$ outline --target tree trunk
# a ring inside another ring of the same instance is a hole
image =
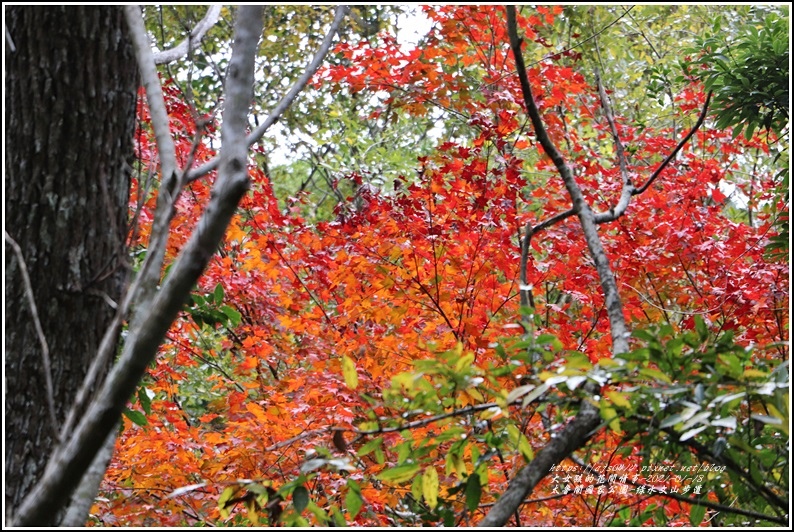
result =
[[[19,261],[12,247],[6,244],[5,303],[6,346],[5,467],[6,505],[11,511],[36,484],[55,445],[57,435],[114,313],[113,302],[119,302],[126,276],[126,242],[130,168],[135,115],[137,69],[121,7],[10,6],[6,8],[6,137],[5,194],[6,232],[18,244],[29,274],[33,297],[50,355],[55,419],[59,426],[53,426],[48,400],[43,351]]]

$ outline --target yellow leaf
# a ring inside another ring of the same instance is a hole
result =
[[[601,417],[605,420],[612,431],[617,432],[621,432],[620,421],[616,410],[606,401],[602,399],[600,403],[600,409]]]
[[[344,379],[347,386],[352,390],[356,389],[358,382],[358,378],[355,364],[353,360],[345,354],[342,358],[342,370]]]
[[[430,466],[424,472],[422,480],[422,490],[424,498],[430,508],[433,509],[437,506],[438,502],[439,483],[438,474],[434,467]]]
[[[629,400],[621,393],[615,390],[606,392],[606,396],[609,398],[612,403],[620,407],[627,408],[631,409],[631,404]]]

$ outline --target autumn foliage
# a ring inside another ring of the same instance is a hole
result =
[[[92,514],[100,525],[271,524],[476,524],[517,472],[570,415],[576,390],[564,388],[522,408],[530,388],[508,395],[522,386],[541,383],[560,369],[610,367],[611,343],[601,288],[575,215],[534,236],[527,273],[535,307],[528,321],[519,304],[520,241],[528,224],[535,225],[571,207],[555,167],[538,146],[525,112],[501,9],[489,5],[424,8],[435,27],[422,46],[406,50],[391,36],[338,44],[335,61],[314,78],[315,88],[379,98],[366,120],[376,121],[393,112],[422,116],[442,110],[459,121],[461,134],[442,137],[433,153],[417,155],[415,174],[402,176],[391,187],[375,188],[360,174],[342,175],[355,192],[328,220],[304,220],[303,197],[277,198],[265,172],[251,164],[252,186],[215,257],[129,408],[113,461]],[[625,217],[599,227],[632,330],[653,332],[632,340],[639,349],[647,338],[702,334],[703,345],[731,330],[735,346],[757,348],[740,369],[785,358],[788,316],[788,263],[766,257],[763,247],[775,231],[761,209],[753,225],[734,215],[722,181],[734,183],[757,207],[773,201],[771,175],[760,171],[753,191],[740,177],[746,153],[768,152],[771,139],[758,133],[749,141],[706,123],[650,188],[634,198]],[[564,151],[593,210],[607,212],[617,201],[622,185],[612,139],[592,76],[580,68],[576,51],[547,55],[547,30],[561,9],[541,5],[520,17],[533,91],[552,139]],[[653,497],[630,484],[623,494],[606,482],[614,472],[637,471],[648,463],[638,434],[606,422],[579,456],[596,469],[580,494],[558,492],[560,471],[548,475],[520,511],[520,525],[587,526],[648,519],[690,525],[688,503]],[[705,103],[705,92],[693,80],[669,103],[676,120],[641,126],[617,116],[620,137],[629,150],[631,178],[641,185],[674,147]],[[133,254],[145,250],[157,192],[154,142],[142,96],[136,141],[139,164],[130,206],[136,229],[129,239]],[[180,164],[200,163],[214,156],[215,130],[211,121],[198,142],[195,118],[175,84],[165,87]],[[178,203],[165,263],[175,257],[208,200],[211,178],[193,182]],[[632,402],[632,387],[618,383],[602,388],[616,412]],[[662,366],[652,364],[634,383],[651,382]]]

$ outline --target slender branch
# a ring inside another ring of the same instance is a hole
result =
[[[665,159],[643,185],[636,189],[632,195],[637,195],[643,193],[672,161],[683,147],[703,124],[707,115],[709,105],[712,95],[712,91],[708,91],[703,108],[696,122],[684,138],[680,141],[672,152]]]
[[[174,206],[178,192],[178,178],[179,170],[176,157],[176,150],[170,129],[170,123],[160,82],[155,63],[139,6],[127,5],[124,9],[143,84],[147,95],[152,127],[154,131],[161,165],[161,185],[158,192],[154,221],[151,232],[149,249],[139,274],[141,279],[139,288],[132,296],[137,305],[143,307],[142,303],[151,301],[159,280]],[[145,315],[145,311],[139,313],[143,308],[135,309],[136,314]]]
[[[248,109],[253,95],[254,67],[256,53],[263,26],[263,6],[244,6],[240,7],[226,87],[226,107],[224,111],[220,170],[208,205],[190,239],[171,268],[171,272],[152,301],[131,325],[128,337],[120,357],[77,427],[51,457],[41,478],[21,504],[13,526],[46,526],[69,497],[119,419],[125,405],[154,356],[168,329],[189,296],[190,292],[216,250],[239,202],[249,185],[245,131]]]
[[[297,96],[303,89],[313,75],[321,65],[330,49],[337,31],[349,10],[348,6],[341,5],[336,7],[335,17],[320,47],[302,75],[296,81],[288,92],[270,113],[263,123],[259,126],[245,139],[248,146],[257,142],[272,125],[276,123],[281,116],[289,107]],[[217,157],[188,173],[188,181],[193,181],[199,178],[218,167],[220,161]]]
[[[118,430],[112,430],[107,436],[102,447],[95,457],[75,491],[73,498],[62,519],[58,526],[65,527],[81,527],[85,526],[90,511],[113,454]]]
[[[634,190],[634,186],[629,174],[628,167],[623,145],[618,132],[613,113],[608,97],[601,81],[600,72],[596,70],[595,75],[602,107],[614,141],[622,184],[621,196],[617,205],[608,211],[617,218],[623,214],[628,206]]]
[[[154,62],[158,65],[174,61],[186,55],[195,45],[201,41],[206,33],[219,20],[221,12],[222,5],[215,4],[210,6],[203,19],[197,23],[195,27],[186,39],[176,46],[168,50],[158,52],[154,54]]]
[[[537,233],[577,213],[573,208],[568,210],[557,214],[549,218],[537,225],[533,227],[527,224],[521,246],[521,261],[520,265],[521,281],[520,291],[521,295],[521,306],[530,307],[534,307],[528,281],[527,270],[529,251],[531,240]]]
[[[370,430],[346,429],[333,427],[328,430],[339,430],[353,432],[360,435],[370,435],[395,432],[399,432],[426,426],[434,422],[453,417],[461,416],[494,408],[502,408],[496,403],[486,403],[484,404],[474,405],[444,413],[424,418],[395,427],[381,427],[377,429]],[[522,399],[518,399],[507,405],[515,405],[521,403]]]
[[[48,344],[39,318],[32,285],[24,258],[20,247],[16,241],[4,230],[4,239],[11,246],[18,261],[20,271],[23,281],[25,290],[25,294],[28,300],[35,330],[42,350],[42,370],[44,375],[46,396],[52,432],[56,441],[60,441],[54,398],[54,388],[52,378],[52,374],[50,354]]]

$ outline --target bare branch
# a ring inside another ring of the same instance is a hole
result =
[[[634,190],[634,186],[629,174],[628,167],[623,145],[619,135],[609,100],[600,78],[600,74],[597,69],[595,75],[602,107],[614,141],[622,183],[622,187],[621,196],[617,205],[609,210],[615,217],[619,217],[624,213],[628,206]]]
[[[573,208],[553,216],[533,227],[527,224],[521,246],[521,261],[520,266],[521,284],[520,288],[521,298],[521,306],[528,307],[534,307],[531,297],[531,293],[529,288],[524,288],[529,286],[527,275],[527,270],[529,251],[531,240],[537,233],[577,213]]]
[[[58,526],[65,527],[81,527],[85,526],[90,511],[113,454],[118,428],[108,434],[102,447],[95,457],[75,491],[73,498],[62,519]]]
[[[677,155],[683,147],[703,124],[707,115],[709,103],[712,96],[712,91],[708,91],[705,103],[697,121],[684,138],[679,142],[675,148],[659,166],[645,183],[634,191],[632,195],[637,195],[643,193],[653,182]]]
[[[25,294],[29,303],[34,326],[42,349],[42,366],[45,382],[47,403],[50,417],[51,429],[53,433],[55,441],[60,441],[57,418],[55,409],[54,396],[54,388],[52,378],[52,374],[50,354],[48,344],[39,318],[32,285],[26,264],[20,246],[8,233],[4,231],[4,239],[11,246],[18,261],[25,289]]]
[[[548,134],[533,97],[521,51],[522,40],[518,37],[515,6],[506,6],[508,31],[526,107],[537,138],[547,155],[551,158],[563,180],[573,204],[572,209],[552,217],[541,225],[547,227],[573,214],[578,215],[591,256],[595,262],[601,283],[610,324],[613,355],[628,351],[628,332],[616,283],[608,260],[599,237],[593,213],[576,181],[570,168]],[[601,423],[601,416],[595,403],[588,398],[582,400],[580,412],[536,454],[534,459],[528,464],[510,481],[509,486],[478,526],[485,527],[503,526],[519,508],[525,498],[548,473],[553,466],[586,443]],[[598,386],[590,381],[583,389],[594,396],[599,393]],[[522,253],[527,252],[530,238],[538,229],[527,230]]]
[[[168,50],[158,52],[153,55],[155,64],[159,65],[174,61],[186,55],[190,49],[195,48],[195,45],[201,41],[206,33],[219,20],[222,7],[222,5],[215,4],[210,6],[203,19],[197,23],[195,27],[186,39],[176,46]]]
[[[335,17],[320,47],[304,72],[287,93],[270,113],[263,123],[258,126],[246,139],[247,145],[251,145],[258,141],[271,126],[277,122],[280,117],[289,107],[322,63],[330,49],[337,31],[349,9],[348,6],[341,5],[336,7]],[[187,180],[192,182],[218,167],[221,160],[217,157],[195,169],[189,171]]]
[[[712,93],[708,93],[704,106],[696,122],[685,137],[679,142],[675,148],[656,169],[648,180],[640,188],[635,188],[628,171],[628,167],[622,144],[619,137],[612,110],[598,72],[596,72],[596,79],[602,104],[615,144],[623,186],[620,199],[617,205],[605,213],[596,213],[594,219],[595,223],[599,224],[614,221],[624,214],[630,202],[631,197],[643,193],[672,161],[703,123],[707,114],[709,104]]]
[[[178,193],[178,168],[175,145],[170,130],[170,123],[160,82],[139,5],[126,5],[124,10],[147,98],[161,165],[161,179],[148,252],[139,274],[140,282],[139,293],[131,293],[135,303],[140,306],[151,300],[159,280],[173,209]]]
[[[507,6],[508,30],[525,104],[537,138],[546,154],[551,158],[563,180],[573,204],[573,210],[579,217],[588,247],[596,267],[605,297],[606,307],[610,322],[611,335],[613,344],[613,354],[622,353],[628,350],[627,339],[629,335],[616,282],[598,234],[593,213],[574,177],[570,167],[547,133],[532,93],[521,51],[522,40],[518,37],[515,14],[515,6]]]
[[[172,267],[171,272],[144,313],[140,312],[132,324],[120,358],[112,369],[98,394],[69,438],[53,453],[41,478],[19,507],[14,526],[35,526],[49,524],[52,515],[67,500],[118,421],[125,405],[155,354],[166,333],[219,244],[242,196],[248,188],[247,161],[247,146],[245,142],[246,117],[252,96],[255,56],[262,29],[262,7],[244,5],[240,8],[226,89],[227,103],[224,113],[220,171],[208,205],[195,231]]]

